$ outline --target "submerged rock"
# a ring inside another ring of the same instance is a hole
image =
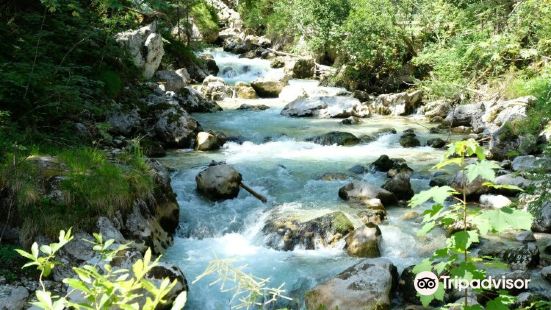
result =
[[[211,166],[199,173],[196,177],[196,182],[197,190],[204,196],[211,200],[222,200],[235,198],[239,193],[242,178],[241,174],[230,165],[221,164],[219,165]]]
[[[446,146],[446,141],[440,138],[430,138],[432,139],[427,140],[427,146],[430,146],[434,148],[442,148]]]
[[[262,230],[267,236],[266,241],[266,245],[272,248],[279,250],[291,251],[297,247],[299,247],[309,250],[319,249],[321,247],[332,247],[354,229],[353,225],[344,213],[340,212],[333,212],[310,220],[302,221],[298,215],[291,214],[289,215],[273,215],[266,223]]]
[[[261,111],[269,109],[270,107],[262,104],[258,105],[242,104],[236,109],[239,110],[244,110],[257,111]]]
[[[366,259],[340,273],[336,277],[316,286],[305,295],[305,301],[308,309],[339,309],[354,310],[377,309],[390,309],[392,294],[397,284],[397,269],[391,262],[385,259]]]
[[[295,117],[307,117],[330,118],[346,118],[351,116],[360,117],[368,117],[370,114],[368,108],[357,99],[352,97],[342,96],[315,96],[311,97],[300,97],[294,100],[285,106],[281,112],[281,115]]]
[[[355,145],[361,141],[356,136],[350,133],[346,132],[333,131],[323,135],[306,139],[308,141],[323,145],[340,145],[344,146]]]
[[[354,125],[361,124],[362,121],[358,117],[352,116],[341,121],[342,124],[345,125]]]
[[[348,254],[352,256],[361,257],[380,257],[380,251],[379,246],[381,239],[381,232],[378,226],[374,223],[368,222],[367,224],[361,227],[356,229],[349,234],[346,238],[346,243],[345,248]]]
[[[395,195],[390,192],[386,190],[372,185],[362,181],[353,181],[339,189],[339,197],[344,200],[351,201],[355,201],[365,203],[369,203],[369,199],[370,200],[375,198],[380,200],[384,206],[392,205],[397,203],[397,199]]]
[[[404,132],[404,135],[401,136],[399,142],[401,146],[407,148],[412,147],[416,147],[421,145],[420,141],[417,139],[416,135],[412,132]]]

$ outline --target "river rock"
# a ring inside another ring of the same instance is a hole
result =
[[[204,63],[206,67],[209,74],[215,76],[219,73],[220,70],[212,54],[202,54],[200,57],[201,59]]]
[[[537,266],[540,259],[540,253],[536,243],[529,243],[523,244],[518,242],[509,244],[499,241],[484,241],[480,247],[479,256],[493,256],[499,258],[510,265],[511,269],[516,270],[527,270],[528,268]]]
[[[540,207],[535,210],[534,219],[532,226],[532,230],[538,232],[551,233],[551,201],[547,200],[548,201],[543,202]]]
[[[215,133],[209,132],[199,132],[197,135],[196,141],[197,141],[196,149],[200,151],[207,151],[216,150],[220,148],[223,144],[223,139],[219,139],[219,138]]]
[[[446,116],[451,108],[451,104],[447,101],[443,100],[433,101],[428,103],[421,108],[421,110],[425,116],[431,121],[435,122],[436,121],[443,121]]]
[[[378,226],[374,223],[368,222],[367,224],[349,233],[345,240],[346,240],[345,248],[348,254],[352,256],[361,257],[379,257],[380,255],[379,245],[381,240],[381,232]]]
[[[510,206],[513,202],[508,198],[502,195],[495,195],[485,194],[480,196],[479,201],[481,205],[487,208],[496,209],[501,209],[501,208]]]
[[[536,241],[534,234],[533,235],[532,231],[521,231],[515,235],[515,239],[518,241],[523,243],[534,242]]]
[[[551,266],[549,266],[542,268],[542,270],[540,272],[543,278],[547,280],[547,281],[551,283]]]
[[[166,91],[174,91],[176,92],[186,86],[191,82],[191,78],[189,74],[185,68],[182,68],[175,71],[169,70],[165,70],[157,71],[155,75],[157,79],[164,87]]]
[[[404,135],[401,136],[399,142],[401,146],[407,148],[412,147],[416,147],[421,145],[420,141],[417,138],[414,132],[404,132]]]
[[[361,119],[357,118],[359,117],[352,116],[342,120],[341,123],[344,125],[354,125],[361,124]]]
[[[119,33],[115,36],[116,41],[122,46],[126,48],[134,64],[137,67],[142,69],[144,78],[148,79],[152,78],[155,72],[159,66],[164,55],[163,41],[161,35],[157,33],[157,26],[156,22],[135,30],[131,30]]]
[[[254,99],[257,97],[256,92],[253,87],[248,84],[242,82],[238,82],[237,84],[236,82],[235,88],[236,96],[241,99]]]
[[[97,227],[99,232],[102,236],[104,240],[108,240],[112,239],[113,240],[117,243],[122,244],[126,242],[126,240],[122,234],[121,233],[119,229],[117,229],[111,220],[105,217],[99,217],[97,221],[96,227]]]
[[[352,134],[347,132],[334,131],[323,135],[306,139],[308,141],[323,145],[340,145],[347,146],[359,144],[360,140],[356,136]]]
[[[23,286],[0,285],[0,310],[18,310],[25,309],[28,305],[27,300],[29,297],[29,291]]]
[[[164,298],[167,302],[168,305],[172,304],[180,293],[189,290],[187,281],[184,275],[180,269],[176,266],[164,263],[159,263],[154,267],[144,276],[150,281],[154,284],[157,288],[166,277],[172,282],[176,280],[177,284],[172,289]]]
[[[290,251],[299,246],[308,250],[314,250],[323,247],[332,247],[336,246],[338,241],[351,232],[354,228],[351,222],[343,212],[332,212],[310,220],[302,221],[299,216],[293,214],[289,215],[273,215],[266,223],[262,230],[267,236],[265,245],[278,250]]]
[[[357,164],[359,165],[355,165],[347,170],[350,172],[356,174],[363,174],[369,171],[365,166],[361,165]]]
[[[465,187],[465,192],[467,196],[478,196],[487,193],[489,190],[489,188],[483,185],[486,181],[481,178],[482,177],[478,177],[471,182],[467,182],[466,189]],[[449,185],[459,192],[462,192],[464,179],[463,173],[459,170],[453,178],[452,182]]]
[[[518,176],[512,173],[508,173],[510,174],[506,174],[496,177],[494,183],[498,185],[512,185],[517,186],[523,189],[524,189],[531,185],[533,183],[529,180],[528,180],[521,176]],[[498,189],[497,192],[503,193],[507,195],[514,195],[520,192],[518,191],[520,190],[508,189]]]
[[[191,87],[185,87],[179,91],[178,96],[178,101],[181,107],[185,109],[189,113],[195,113],[197,112],[206,113],[222,111],[222,109],[215,101],[207,99],[197,90],[196,90]]]
[[[412,189],[410,180],[411,174],[411,169],[408,167],[403,169],[398,169],[398,171],[391,173],[392,177],[390,180],[386,181],[382,188],[387,190],[392,193],[400,200],[408,200],[412,198],[414,193]],[[389,172],[393,171],[391,169]]]
[[[286,61],[284,68],[284,72],[292,78],[297,79],[304,79],[313,78],[315,71],[315,62],[313,58],[309,57],[301,57],[299,58],[291,58]]]
[[[215,200],[234,199],[239,193],[242,178],[241,174],[230,165],[221,164],[219,165],[211,166],[199,173],[196,177],[197,190],[204,196],[211,200]]]
[[[419,91],[397,93],[393,94],[382,94],[377,97],[371,105],[372,108],[375,113],[383,115],[407,115],[413,113],[416,108],[421,105],[423,93],[420,89]]]
[[[461,126],[465,126],[469,127],[478,122],[482,122],[482,116],[485,109],[484,104],[480,103],[473,103],[471,104],[458,105],[451,109],[445,119],[445,123],[453,127]]]
[[[432,138],[427,140],[427,146],[430,146],[434,148],[442,148],[446,146],[446,141],[440,138]]]
[[[370,114],[368,108],[357,99],[352,97],[338,96],[316,96],[312,97],[304,98],[303,97],[295,99],[284,107],[281,114],[285,116],[298,117],[338,118],[346,118],[351,116],[362,117],[368,117]]]
[[[108,116],[106,121],[109,125],[109,132],[113,135],[121,135],[127,137],[140,130],[143,126],[143,121],[139,113],[139,109],[134,109],[127,112],[119,111],[112,113]]]
[[[339,189],[339,197],[344,200],[348,201],[367,202],[370,200],[375,198],[380,200],[384,206],[392,205],[397,203],[397,199],[395,195],[390,192],[386,190],[372,185],[362,181],[353,181]]]
[[[379,259],[366,259],[340,273],[336,277],[316,286],[305,295],[305,301],[308,309],[339,309],[354,310],[377,309],[390,309],[392,293],[396,286],[397,282],[397,269],[389,260],[377,258]]]
[[[228,97],[232,97],[233,91],[227,86],[222,78],[213,76],[208,76],[203,82],[200,88],[201,93],[208,99],[218,101]]]
[[[326,173],[325,173],[319,177],[320,180],[329,181],[345,180],[349,178],[350,178],[350,176],[344,173],[334,172],[328,172]]]
[[[454,176],[453,176],[448,173],[444,171],[437,171],[432,174],[429,182],[429,186],[444,186],[449,185],[452,183]]]
[[[379,199],[375,199],[381,204],[377,205],[369,206],[368,209],[360,211],[357,215],[364,224],[367,225],[368,223],[372,223],[378,225],[382,223],[385,220],[387,213],[384,207],[380,201]]]
[[[285,82],[278,80],[261,79],[257,79],[251,83],[252,88],[253,88],[258,96],[262,98],[277,98],[285,85]]]
[[[262,104],[254,105],[246,104],[242,104],[236,109],[238,110],[242,110],[257,111],[261,111],[266,110],[270,108],[269,106]]]
[[[532,155],[525,156],[519,156],[514,159],[512,163],[512,167],[514,171],[526,171],[543,170],[547,172],[551,172],[551,159],[544,157],[536,157]]]
[[[391,169],[396,168],[402,165],[403,164],[405,164],[405,160],[400,158],[392,158],[392,159],[387,155],[382,155],[369,166],[375,170],[383,172],[387,172]]]

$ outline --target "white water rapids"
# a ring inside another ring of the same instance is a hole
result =
[[[318,180],[319,176],[327,172],[343,172],[357,164],[367,166],[382,154],[404,158],[415,171],[412,181],[415,192],[427,188],[430,173],[426,170],[441,158],[442,152],[429,147],[402,148],[398,142],[400,133],[403,129],[414,128],[423,146],[430,135],[427,126],[420,117],[374,117],[363,120],[361,125],[343,126],[338,119],[287,118],[279,114],[287,99],[266,99],[248,100],[228,99],[220,103],[224,112],[194,115],[204,129],[222,131],[228,136],[238,136],[247,141],[242,144],[230,142],[217,152],[175,151],[162,161],[175,170],[171,180],[180,205],[180,229],[173,245],[164,256],[164,260],[179,265],[190,283],[203,271],[211,260],[217,258],[233,258],[235,266],[248,265],[243,270],[258,277],[270,278],[270,287],[279,287],[283,282],[288,295],[294,299],[287,307],[295,309],[303,306],[302,297],[306,291],[322,281],[334,276],[359,260],[348,256],[342,249],[278,251],[265,246],[265,236],[262,231],[265,220],[274,209],[298,213],[305,218],[311,218],[337,210],[343,211],[355,223],[360,223],[349,206],[336,195],[339,188],[352,180],[334,181]],[[421,225],[414,221],[401,219],[402,215],[410,210],[403,207],[389,207],[387,219],[380,227],[382,232],[382,256],[388,258],[401,270],[427,256],[442,244],[442,237],[434,234],[420,240],[414,233]],[[263,204],[243,190],[236,199],[215,203],[205,200],[195,192],[195,176],[212,161],[225,161],[241,172],[245,183],[267,197],[270,202]],[[218,52],[213,55],[221,69],[220,76],[232,84],[239,79],[249,81],[259,76],[276,75],[281,73],[269,68],[267,61],[255,59],[240,59],[230,54]],[[230,308],[231,292],[220,292],[218,285],[208,286],[215,277],[210,277],[190,286],[188,309],[209,310]],[[336,130],[345,131],[361,136],[388,127],[395,128],[399,133],[384,135],[370,143],[353,146],[325,146],[303,141],[308,137]],[[366,173],[358,177],[377,185],[384,184],[385,173]],[[241,111],[234,109],[242,103],[269,105],[270,109],[263,111]],[[314,89],[318,83],[311,81],[292,81],[293,85]],[[239,73],[227,75],[229,71]]]

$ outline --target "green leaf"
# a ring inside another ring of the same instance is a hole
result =
[[[485,182],[484,181],[483,186],[490,187],[496,189],[503,189],[520,191],[524,191],[523,189],[517,186],[513,185],[503,184],[505,185],[498,185],[491,182]]]
[[[491,181],[495,181],[495,170],[493,169],[497,169],[500,167],[495,162],[484,160],[482,160],[475,163],[471,164],[466,167],[466,173],[468,181],[470,182],[474,181],[477,177],[481,177],[483,179]]]
[[[436,225],[434,221],[430,221],[432,222],[425,223],[421,229],[417,231],[417,236],[423,236],[425,235],[433,229]]]
[[[412,269],[412,272],[416,274],[425,271],[431,271],[432,269],[432,263],[429,258],[425,259],[418,264]]]
[[[455,233],[451,236],[452,245],[457,251],[462,252],[465,250],[469,249],[469,248],[473,243],[477,243],[479,242],[478,233],[475,231],[459,231]]]
[[[449,186],[439,186],[433,187],[431,189],[423,191],[413,196],[409,202],[409,207],[415,207],[421,205],[426,202],[432,199],[437,203],[443,204],[446,199],[452,195],[458,193],[454,189]]]
[[[182,291],[176,298],[171,309],[172,310],[179,310],[183,309],[187,301],[187,291]]]
[[[472,221],[477,227],[482,235],[486,235],[489,231],[502,232],[511,229],[528,230],[531,228],[533,217],[529,212],[505,207],[497,210],[487,210],[483,211],[472,219]]]
[[[440,162],[433,167],[434,169],[438,169],[439,170],[449,165],[454,165],[461,166],[461,164],[463,160],[462,158],[453,158],[445,160],[441,162]]]

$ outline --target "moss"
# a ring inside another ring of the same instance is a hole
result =
[[[190,14],[199,29],[204,36],[210,36],[216,38],[219,31],[218,23],[219,23],[215,9],[203,1],[198,1],[191,9]]]
[[[334,228],[336,232],[341,234],[344,235],[353,230],[354,228],[353,224],[352,223],[344,213],[340,212],[336,212],[336,214],[334,215],[332,223]]]

